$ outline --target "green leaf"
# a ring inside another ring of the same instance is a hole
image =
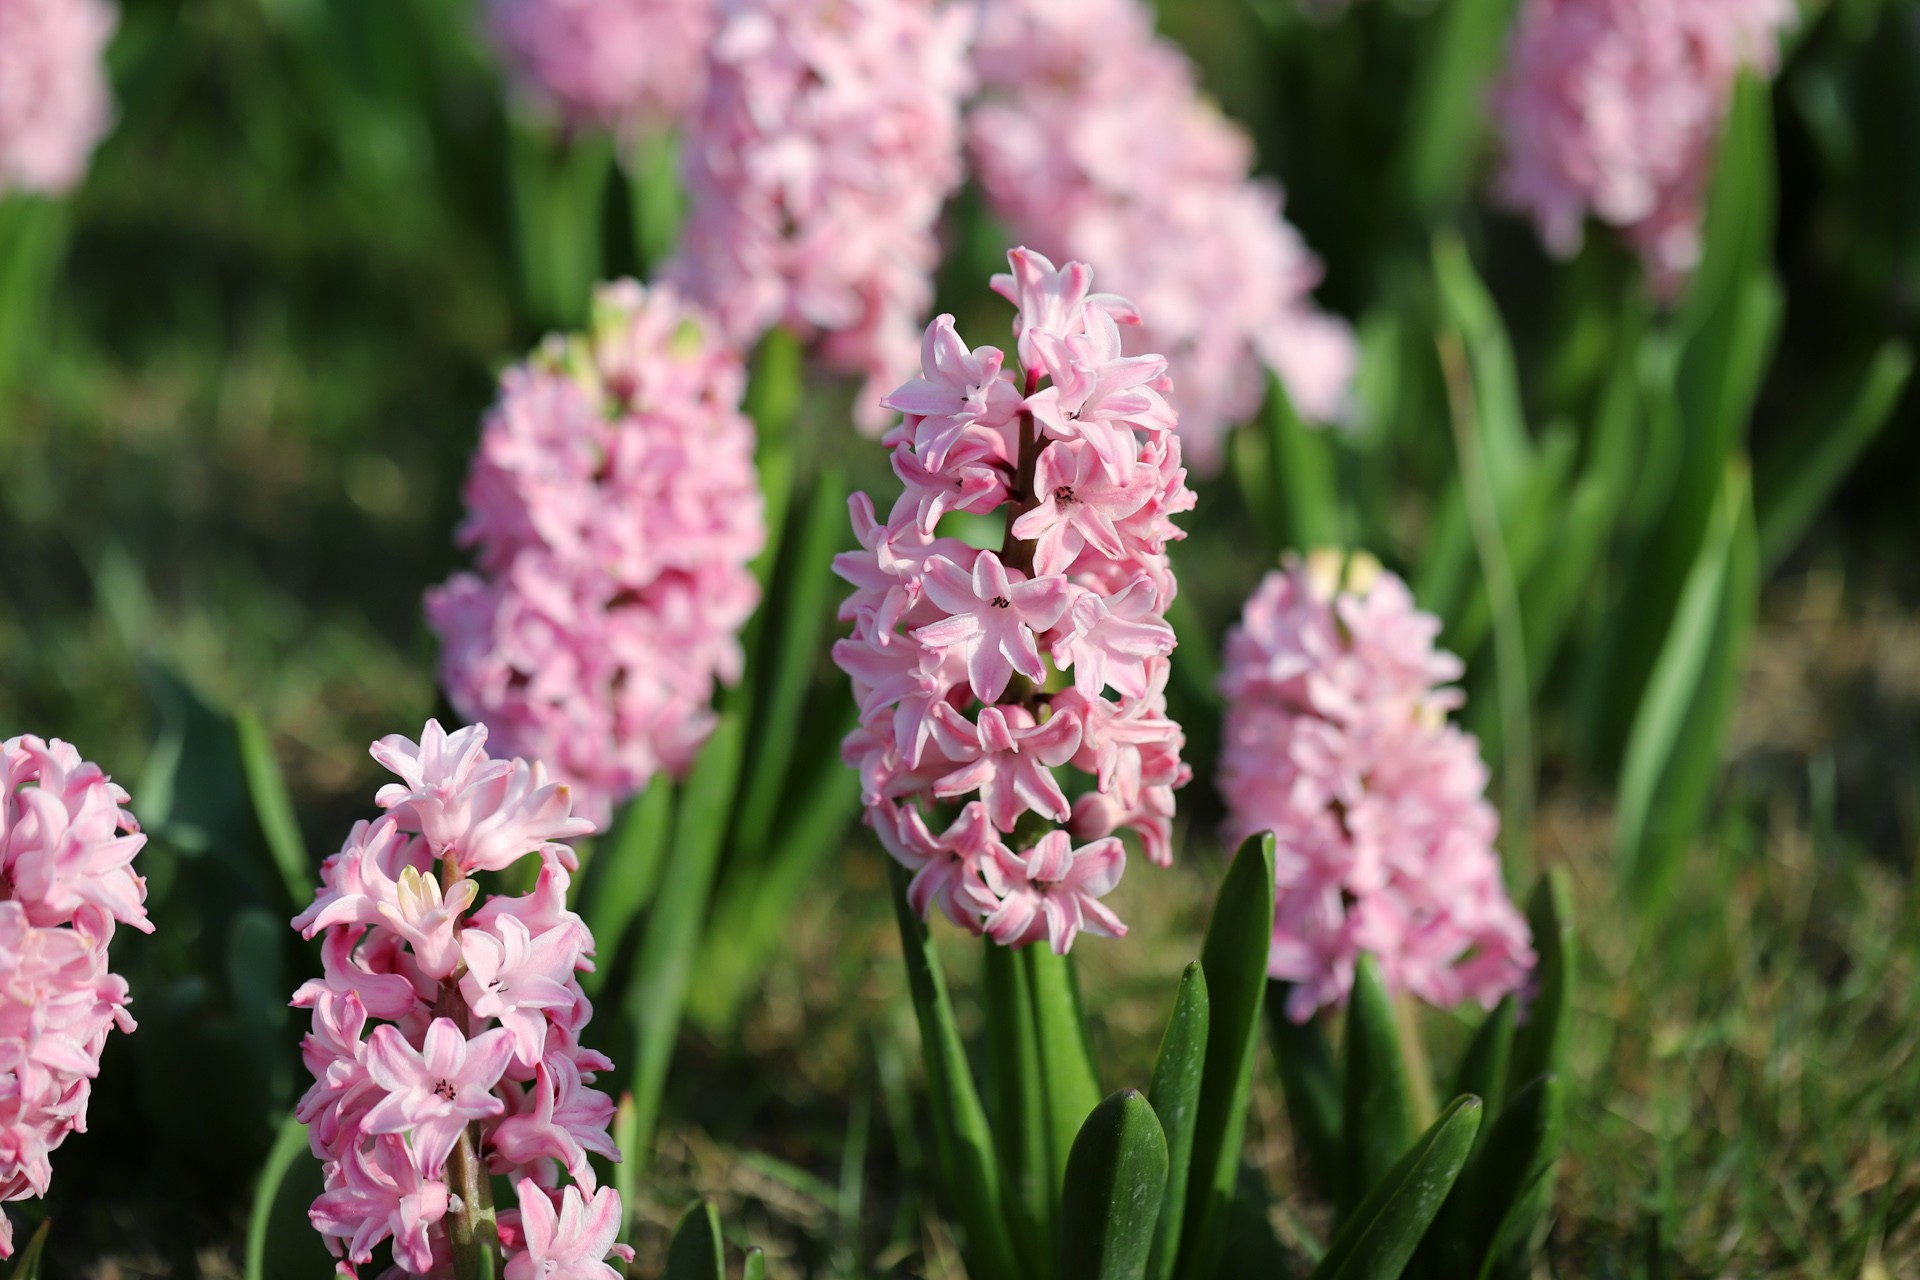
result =
[[[1428,22],[1419,45],[1423,53],[1407,99],[1405,173],[1409,205],[1416,215],[1432,220],[1459,201],[1465,192],[1487,129],[1487,94],[1504,52],[1516,0],[1454,0],[1439,7]]]
[[[927,926],[914,912],[907,899],[908,876],[903,868],[889,859],[889,870],[912,1002],[919,1030],[942,1172],[958,1218],[967,1235],[964,1249],[970,1275],[1017,1277],[1028,1273],[1017,1266],[1005,1224],[993,1137],[977,1093]]]
[[[526,112],[509,112],[509,143],[506,155],[513,219],[515,261],[522,300],[533,321],[542,326],[576,328],[586,316],[592,288],[601,275],[602,219],[614,159],[612,143],[606,136],[586,133],[565,137],[555,128]]]
[[[1165,1136],[1153,1108],[1137,1090],[1115,1092],[1091,1111],[1073,1142],[1065,1173],[1061,1218],[1059,1274],[1063,1280],[1143,1280],[1167,1183],[1169,1158]]]
[[[819,756],[810,781],[781,820],[778,837],[764,863],[750,874],[729,878],[717,902],[700,958],[701,981],[689,993],[688,1013],[697,1025],[713,1033],[732,1024],[740,1008],[786,940],[786,926],[803,891],[815,881],[826,858],[844,850],[841,838],[859,805],[859,776],[833,754]],[[853,720],[851,705],[845,718]]]
[[[1168,1155],[1168,1171],[1162,1205],[1155,1229],[1147,1274],[1154,1280],[1170,1280],[1177,1262],[1208,1038],[1209,1006],[1205,975],[1198,962],[1191,962],[1182,973],[1170,1019],[1162,1039],[1148,1097],[1165,1135]]]
[[[1319,1017],[1295,1024],[1286,1009],[1290,984],[1271,980],[1266,1005],[1270,1041],[1287,1108],[1296,1155],[1323,1196],[1340,1204],[1344,1188],[1342,1134],[1343,1085]]]
[[[1392,1002],[1373,957],[1362,953],[1357,962],[1347,1008],[1343,1115],[1352,1121],[1343,1126],[1343,1162],[1341,1185],[1347,1197],[1341,1208],[1350,1212],[1404,1155],[1413,1137],[1411,1096]]]
[[[1686,846],[1698,826],[1720,767],[1722,746],[1757,605],[1759,582],[1758,548],[1745,466],[1729,463],[1714,516],[1684,586],[1679,603],[1635,715],[1622,768],[1616,824],[1616,860],[1628,892],[1644,912],[1658,913]]]
[[[1480,1099],[1468,1096],[1456,1099],[1367,1195],[1364,1201],[1350,1214],[1312,1274],[1311,1280],[1390,1280],[1401,1275],[1427,1229],[1439,1211],[1469,1157],[1483,1115]]]
[[[1456,1076],[1452,1096],[1472,1095],[1487,1099],[1503,1099],[1507,1095],[1506,1083],[1513,1045],[1516,1007],[1513,997],[1509,995],[1485,1016],[1462,1057]]]
[[[985,1011],[989,1099],[992,1108],[993,1132],[998,1142],[1009,1226],[1023,1256],[1032,1259],[1044,1256],[1056,1222],[1059,1188],[1051,1152],[1052,1140],[1031,987],[1024,974],[1021,954],[984,937],[982,979]]]
[[[765,1256],[763,1250],[754,1247],[748,1253],[745,1260],[742,1280],[765,1280]]]
[[[248,1219],[244,1280],[276,1280],[283,1276],[323,1274],[329,1264],[328,1254],[306,1218],[307,1206],[320,1189],[319,1166],[310,1155],[306,1128],[290,1111],[282,1121],[255,1185]],[[291,1178],[287,1175],[297,1168],[312,1176]]]
[[[1490,293],[1475,270],[1465,246],[1456,234],[1436,235],[1431,256],[1443,330],[1458,336],[1470,372],[1476,411],[1473,418],[1496,505],[1505,514],[1531,466],[1533,449],[1527,430],[1517,369],[1506,326]]]
[[[1019,958],[1029,983],[1053,1163],[1053,1180],[1056,1186],[1065,1174],[1068,1156],[1084,1120],[1100,1102],[1099,1085],[1073,981],[1070,958],[1054,954],[1050,947],[1036,942],[1019,950]]]
[[[1509,1099],[1535,1079],[1550,1072],[1567,1079],[1567,1056],[1571,1040],[1572,992],[1575,979],[1576,952],[1574,945],[1571,887],[1564,868],[1556,867],[1547,872],[1535,885],[1528,904],[1529,925],[1538,960],[1536,971],[1537,992],[1529,1006],[1526,1018],[1515,1033],[1506,1079],[1506,1092]]]
[[[1486,1276],[1502,1254],[1516,1247],[1524,1249],[1538,1217],[1530,1193],[1548,1178],[1560,1155],[1564,1117],[1564,1092],[1559,1075],[1540,1075],[1509,1099],[1463,1174],[1455,1195],[1459,1205],[1457,1268],[1449,1274]]]
[[[709,899],[734,797],[741,756],[742,732],[737,714],[724,713],[681,789],[672,848],[626,997],[626,1011],[634,1030],[632,1089],[637,1111],[634,1148],[623,1152],[624,1160],[647,1163],[688,984],[707,915]]]
[[[834,555],[849,540],[845,478],[837,469],[828,469],[816,478],[804,507],[795,513],[777,576],[774,624],[761,630],[756,667],[751,739],[753,746],[732,844],[748,859],[760,859],[786,794],[802,716],[822,640],[833,615],[830,600],[835,580],[832,570]]]
[[[763,337],[754,351],[751,374],[745,397],[745,412],[753,420],[761,441],[783,438],[787,428],[804,399],[805,385],[804,349],[800,340],[785,327],[775,327]]]
[[[616,816],[610,832],[598,838],[582,875],[576,902],[596,943],[596,969],[580,976],[588,995],[598,995],[614,970],[632,926],[657,889],[665,861],[673,815],[674,783],[666,774],[653,776],[644,790],[627,801]]]
[[[1242,842],[1222,885],[1201,955],[1210,1007],[1206,1060],[1196,1124],[1178,1274],[1189,1280],[1209,1280],[1217,1264],[1238,1173],[1258,1037],[1272,927],[1274,894],[1274,850],[1272,834],[1261,834]]]
[[[1682,332],[1698,333],[1724,316],[1723,310],[1751,278],[1767,269],[1773,254],[1777,193],[1769,83],[1749,70],[1740,74],[1720,136],[1701,230],[1702,256],[1682,301],[1679,319]]]
[[[10,1280],[40,1280],[44,1252],[52,1224],[52,1219],[43,1219],[16,1260],[10,1272]]]
[[[1267,438],[1267,458],[1271,469],[1267,498],[1279,506],[1276,525],[1283,541],[1276,551],[1291,548],[1304,551],[1343,543],[1334,442],[1331,432],[1310,427],[1298,416],[1278,377],[1268,374],[1268,396],[1264,419]]]
[[[719,1215],[712,1203],[703,1200],[689,1207],[680,1219],[669,1246],[663,1280],[727,1280]]]
[[[269,853],[288,890],[288,900],[297,912],[313,899],[315,875],[293,809],[289,791],[265,730],[252,710],[243,709],[235,715],[235,729],[239,756],[256,816]]]
[[[1876,350],[1864,369],[1848,368],[1797,421],[1785,446],[1763,457],[1754,478],[1762,568],[1770,571],[1797,543],[1836,488],[1888,420],[1908,382],[1913,363],[1911,347],[1895,338]]]

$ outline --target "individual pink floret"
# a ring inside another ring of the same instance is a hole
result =
[[[532,358],[502,375],[500,399],[488,417],[466,487],[468,515],[458,536],[476,551],[477,572],[459,574],[426,595],[427,618],[442,640],[441,681],[461,716],[487,725],[497,746],[533,760],[572,788],[574,806],[597,826],[656,773],[684,773],[715,724],[711,703],[717,685],[738,680],[744,662],[738,635],[760,598],[749,564],[765,542],[764,509],[753,464],[754,428],[739,411],[745,376],[737,353],[716,340],[708,321],[669,290],[622,281],[599,290],[590,334],[548,340]],[[514,775],[512,786],[543,786],[536,772]],[[493,794],[470,789],[468,803]]]
[[[715,0],[489,0],[487,30],[523,90],[575,127],[594,127],[622,132],[668,127],[684,118],[696,106],[704,85],[704,54],[715,24]]]
[[[92,151],[112,124],[113,108],[102,56],[117,25],[117,10],[105,0],[0,0],[0,199],[13,190],[59,194],[77,185],[85,174]]]
[[[1219,773],[1232,843],[1268,830],[1276,841],[1276,909],[1269,973],[1293,985],[1286,1010],[1297,1021],[1347,998],[1359,953],[1373,954],[1389,987],[1447,1007],[1470,998],[1490,1006],[1522,984],[1534,963],[1527,924],[1507,897],[1494,844],[1499,818],[1484,796],[1487,777],[1475,739],[1446,722],[1446,711],[1458,705],[1459,660],[1433,647],[1440,621],[1417,609],[1404,583],[1365,555],[1318,552],[1266,576],[1228,637],[1220,689],[1229,704]]]
[[[1717,141],[1738,72],[1744,68],[1769,76],[1778,62],[1777,36],[1797,15],[1792,0],[1665,0],[1657,5],[1630,0],[1526,0],[1516,27],[1505,74],[1492,99],[1506,142],[1506,162],[1497,184],[1502,199],[1535,218],[1550,249],[1564,257],[1577,251],[1588,214],[1621,230],[1642,256],[1660,293],[1675,293],[1699,260],[1702,209]]]
[[[833,648],[860,705],[860,726],[843,743],[844,758],[860,772],[868,820],[889,853],[913,873],[907,900],[924,919],[936,908],[958,924],[1012,947],[1043,941],[1063,955],[1082,931],[1118,938],[1126,927],[1102,901],[1123,873],[1126,849],[1115,831],[1134,831],[1152,862],[1169,862],[1173,790],[1188,781],[1180,727],[1165,716],[1165,689],[1175,635],[1163,616],[1176,591],[1165,544],[1183,535],[1171,518],[1190,509],[1164,358],[1122,353],[1115,325],[1138,322],[1131,302],[1091,291],[1091,271],[1018,248],[993,288],[1016,303],[1017,365],[996,348],[967,346],[944,314],[927,329],[922,373],[883,401],[906,415],[885,437],[904,489],[884,522],[865,493],[849,503],[860,550],[837,557],[834,569],[855,588],[840,610],[854,631]],[[938,531],[942,516],[953,509],[1000,518],[1006,531],[999,550],[980,549]],[[1081,770],[1091,789],[1073,803],[1057,770]],[[949,508],[941,497],[956,492],[977,495]]]
[[[399,1271],[416,1275],[451,1274],[450,1216],[469,1211],[459,1198],[455,1165],[545,1187],[558,1199],[620,1217],[617,1193],[600,1188],[586,1153],[619,1159],[609,1133],[614,1103],[592,1083],[613,1064],[578,1041],[593,1012],[576,975],[592,967],[593,936],[565,903],[572,855],[558,840],[592,831],[592,824],[571,816],[568,788],[544,783],[535,765],[489,756],[484,725],[447,733],[430,720],[417,742],[394,734],[372,745],[372,755],[400,778],[378,794],[387,816],[357,824],[340,852],[324,862],[314,904],[293,921],[305,938],[321,937],[324,974],[296,991],[293,1003],[313,1013],[301,1054],[314,1082],[296,1107],[326,1184],[308,1215],[349,1276],[388,1240]],[[531,1229],[507,1242],[507,1274],[602,1274],[584,1268],[622,1253],[608,1239],[571,1229],[564,1256],[575,1272],[542,1271],[526,1258]],[[540,862],[531,893],[480,898],[474,871],[508,871],[525,856]]]
[[[128,809],[128,794],[63,740],[22,736],[0,742],[0,1203],[44,1195],[51,1181],[51,1154],[69,1133],[85,1131],[91,1086],[109,1033],[134,1031],[127,982],[108,970],[108,948],[117,924],[153,931],[144,907],[146,884],[130,865],[147,840]],[[0,1214],[0,1258],[12,1253],[11,1224]]]
[[[1022,237],[1051,253],[1089,261],[1136,302],[1150,322],[1127,335],[1131,350],[1162,352],[1180,371],[1180,390],[1172,397],[1189,457],[1206,472],[1218,469],[1226,430],[1259,412],[1271,370],[1305,418],[1322,424],[1344,418],[1358,352],[1346,323],[1318,309],[1310,296],[1320,279],[1319,264],[1283,216],[1279,187],[1250,177],[1250,140],[1201,96],[1192,65],[1177,47],[1155,35],[1150,7],[1139,0],[983,0],[974,60],[982,91],[967,115],[968,148],[991,208]],[[1020,357],[1031,366],[1035,357],[1022,335]],[[1023,315],[1040,316],[1023,297]]]
[[[813,342],[828,366],[866,378],[855,417],[876,432],[886,421],[878,395],[911,374],[940,256],[935,227],[943,205],[963,180],[961,101],[970,84],[966,59],[972,15],[967,6],[932,0],[720,0],[720,28],[710,47],[707,91],[684,136],[682,163],[690,194],[685,240],[666,274],[712,311],[731,340],[746,346],[777,325]]]

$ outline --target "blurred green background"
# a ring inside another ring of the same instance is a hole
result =
[[[0,728],[65,737],[131,787],[155,841],[145,859],[160,933],[115,941],[143,1030],[109,1046],[90,1127],[58,1152],[53,1196],[52,1275],[238,1275],[250,1187],[300,1075],[284,997],[314,966],[285,924],[295,905],[264,854],[225,716],[254,715],[287,771],[309,846],[328,852],[370,803],[369,740],[441,713],[419,593],[453,567],[460,480],[495,373],[541,332],[516,280],[505,98],[467,0],[126,0],[111,60],[120,121],[70,201],[0,206],[7,230],[65,236],[55,289],[0,373]],[[1586,958],[1571,1152],[1547,1256],[1556,1275],[1902,1275],[1920,1270],[1920,916],[1911,881],[1920,835],[1919,394],[1911,386],[1809,533],[1771,573],[1740,689],[1716,816],[1686,862],[1664,923],[1649,933],[1613,897],[1607,795],[1547,726],[1533,848],[1580,885]],[[879,853],[858,838],[797,912],[789,944],[736,1032],[682,1037],[642,1255],[693,1190],[719,1197],[731,1227],[769,1246],[772,1275],[957,1275],[950,1243],[901,1176],[924,1152],[906,1105],[913,1075]],[[1920,3],[1843,0],[1809,12],[1771,96],[1781,204],[1772,257],[1786,289],[1785,326],[1753,417],[1756,457],[1859,373],[1888,338],[1920,339]],[[1355,318],[1399,305],[1406,262],[1425,253],[1428,219],[1399,185],[1409,82],[1447,7],[1360,0],[1335,19],[1307,19],[1287,0],[1166,0],[1162,18],[1288,190],[1288,214],[1328,266],[1322,301]],[[1552,263],[1520,220],[1472,204],[1455,218],[1513,333],[1529,408],[1561,409],[1598,375],[1564,362],[1568,332],[1615,307],[1627,259],[1599,233],[1573,264]],[[1119,903],[1136,936],[1084,956],[1115,1062],[1143,1080],[1172,976],[1190,953],[1219,868],[1211,832],[1218,804],[1201,783],[1186,793],[1187,853],[1175,873],[1129,877]],[[1264,565],[1254,552],[1220,555],[1242,498],[1226,480],[1204,485],[1183,584],[1216,637]],[[1431,457],[1451,457],[1443,422],[1371,477],[1406,528],[1399,564],[1427,527]],[[1253,1146],[1279,1188],[1290,1180],[1277,1086],[1260,1075]],[[846,389],[820,384],[808,413],[835,449]],[[967,262],[1001,252],[990,226],[957,230]],[[610,272],[633,266],[623,235],[607,234]],[[1433,1041],[1451,1053],[1459,1024],[1434,1014]],[[602,211],[609,229],[627,221],[619,185]],[[1482,661],[1470,687],[1492,700]]]

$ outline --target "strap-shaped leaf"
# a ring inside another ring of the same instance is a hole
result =
[[[1317,1017],[1296,1024],[1285,1009],[1291,985],[1276,980],[1271,983],[1266,1004],[1270,1041],[1281,1082],[1298,1161],[1303,1159],[1312,1181],[1322,1195],[1336,1203],[1342,1203],[1343,1172],[1342,1129],[1343,1083],[1321,1022]]]
[[[1544,1205],[1535,1204],[1529,1194],[1547,1178],[1558,1161],[1563,1140],[1564,1092],[1559,1075],[1539,1076],[1513,1096],[1493,1124],[1461,1181],[1462,1233],[1461,1274],[1486,1275],[1501,1255],[1516,1247],[1523,1250]]]
[[[1571,887],[1564,868],[1554,867],[1535,884],[1528,903],[1529,925],[1537,958],[1537,992],[1516,1032],[1504,1089],[1509,1097],[1538,1077],[1551,1071],[1565,1077],[1572,1009],[1571,992],[1575,978],[1576,953],[1574,948]]]
[[[1464,1097],[1456,1099],[1367,1195],[1355,1211],[1350,1214],[1312,1275],[1310,1280],[1391,1280],[1400,1276],[1455,1183],[1468,1158],[1483,1115],[1479,1098]]]
[[[269,853],[288,890],[289,900],[296,909],[303,908],[312,898],[315,876],[292,804],[289,790],[267,733],[259,718],[248,708],[235,714],[234,723],[239,757],[255,813]]]
[[[669,1245],[664,1280],[727,1280],[719,1215],[713,1203],[702,1200],[689,1207],[680,1219]]]
[[[1101,1101],[1098,1080],[1073,980],[1070,958],[1054,954],[1049,947],[1035,942],[1018,952],[1029,987],[1050,1137],[1055,1186],[1064,1175],[1067,1159],[1084,1120]]]
[[[1343,1210],[1351,1212],[1407,1150],[1413,1135],[1411,1094],[1392,1002],[1373,958],[1363,953],[1357,962],[1347,1008],[1343,1115],[1350,1121],[1343,1126]]]
[[[920,1034],[935,1130],[945,1182],[959,1220],[967,1235],[965,1253],[971,1275],[1018,1277],[1027,1269],[1017,1266],[1005,1222],[993,1136],[981,1106],[929,932],[907,901],[908,878],[904,868],[890,861],[889,870],[912,1002]]]
[[[1210,1004],[1207,1053],[1194,1138],[1178,1274],[1188,1280],[1211,1280],[1221,1249],[1239,1167],[1267,973],[1274,900],[1274,847],[1271,833],[1250,837],[1239,849],[1221,887],[1201,955]]]
[[[1008,1226],[1023,1257],[1042,1257],[1054,1234],[1060,1185],[1052,1157],[1052,1138],[1032,996],[1021,954],[984,937],[982,978],[986,1012],[987,1086],[994,1135],[999,1151]]]
[[[1150,1103],[1138,1091],[1129,1089],[1115,1093],[1092,1110],[1073,1142],[1067,1165],[1062,1198],[1059,1274],[1062,1280],[1143,1280],[1168,1177],[1168,1153],[1165,1135]]]
[[[680,791],[672,847],[627,994],[626,1011],[634,1030],[632,1093],[635,1101],[634,1148],[623,1152],[623,1160],[646,1164],[695,956],[705,926],[710,895],[732,805],[741,758],[742,732],[737,713],[724,713]]]
[[[9,1280],[39,1280],[46,1243],[52,1226],[52,1218],[43,1219],[16,1260],[9,1274]]]
[[[319,1168],[310,1156],[306,1127],[290,1111],[283,1119],[255,1184],[248,1222],[244,1273],[247,1280],[275,1280],[281,1276],[323,1274],[330,1263],[324,1246],[306,1218],[307,1206],[320,1189]]]
[[[758,1248],[753,1248],[748,1253],[745,1260],[742,1280],[765,1280],[765,1258],[764,1251]]]
[[[1312,429],[1301,420],[1278,377],[1270,374],[1264,422],[1267,440],[1269,502],[1279,503],[1276,528],[1282,541],[1274,550],[1307,550],[1326,545],[1339,545],[1344,542],[1334,450],[1336,433]]]
[[[1182,973],[1173,1009],[1160,1047],[1148,1098],[1165,1135],[1168,1153],[1168,1173],[1147,1270],[1150,1280],[1170,1280],[1177,1261],[1205,1061],[1210,1012],[1205,975],[1198,962],[1191,962]]]
[[[596,943],[596,968],[580,977],[589,996],[600,993],[617,965],[623,945],[637,915],[644,910],[659,885],[672,823],[675,787],[669,776],[655,775],[644,790],[623,805],[609,831],[595,840],[575,898]]]
[[[1509,995],[1485,1016],[1463,1055],[1456,1074],[1452,1096],[1472,1095],[1487,1099],[1504,1099],[1507,1095],[1506,1081],[1513,1047],[1516,1012],[1515,1000]]]
[[[1517,0],[1457,0],[1430,13],[1419,43],[1422,52],[1407,100],[1405,159],[1400,167],[1411,209],[1424,219],[1442,215],[1464,195],[1486,135],[1488,85],[1500,66]]]

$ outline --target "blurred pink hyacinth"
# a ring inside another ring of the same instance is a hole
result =
[[[1321,267],[1283,215],[1280,188],[1249,176],[1253,150],[1247,137],[1199,93],[1192,64],[1177,47],[1154,34],[1150,9],[1139,0],[984,0],[974,60],[983,91],[968,116],[968,145],[990,206],[1020,236],[1050,253],[1088,261],[1139,305],[1148,323],[1128,336],[1128,350],[1162,352],[1181,373],[1174,399],[1187,452],[1197,469],[1217,470],[1227,429],[1259,412],[1271,369],[1304,418],[1323,424],[1344,417],[1358,354],[1347,324],[1317,308],[1311,297]]]
[[[715,0],[490,0],[488,29],[522,88],[572,125],[624,131],[669,126],[682,120],[697,104],[704,85],[705,49],[715,24]]]
[[[1018,248],[992,286],[1016,305],[1016,364],[995,347],[969,347],[943,314],[925,332],[920,373],[883,400],[905,418],[885,436],[903,490],[883,521],[864,492],[850,503],[861,549],[838,557],[835,570],[855,588],[840,610],[854,631],[835,645],[834,660],[851,678],[861,717],[842,754],[860,773],[868,821],[890,853],[914,874],[908,898],[924,919],[936,904],[952,921],[1010,947],[1043,940],[1064,954],[1080,932],[1119,937],[1126,927],[1103,901],[1125,869],[1121,829],[1136,833],[1150,861],[1169,863],[1173,791],[1189,779],[1180,727],[1167,717],[1164,693],[1175,636],[1163,616],[1177,589],[1165,545],[1183,535],[1170,518],[1190,508],[1164,357],[1122,354],[1119,324],[1138,322],[1129,301],[1090,291],[1092,271]],[[997,516],[1007,524],[1000,550],[978,549],[939,529],[948,511]],[[1071,803],[1055,772],[1071,765],[1091,784]]]
[[[117,923],[152,933],[144,907],[146,883],[130,866],[146,839],[126,805],[129,795],[66,742],[23,736],[0,742],[0,1203],[45,1195],[51,1179],[50,1153],[72,1132],[84,1132],[92,1081],[110,1031],[133,1032],[126,981],[108,970],[108,947]],[[11,1224],[0,1214],[0,1258],[13,1253]]]
[[[1660,292],[1675,293],[1700,256],[1700,221],[1716,143],[1737,74],[1743,67],[1770,75],[1778,61],[1777,37],[1797,14],[1793,0],[1526,0],[1514,35],[1506,72],[1493,97],[1508,155],[1497,185],[1502,199],[1534,217],[1550,249],[1565,257],[1578,250],[1587,214],[1620,229],[1641,254]]]
[[[609,1132],[615,1104],[591,1084],[612,1062],[579,1042],[593,1012],[575,974],[592,968],[593,937],[565,900],[575,856],[562,841],[592,832],[594,824],[571,814],[567,788],[548,781],[539,764],[489,757],[484,725],[448,733],[429,720],[419,742],[395,735],[373,744],[373,757],[401,778],[376,796],[384,817],[356,823],[341,851],[325,861],[314,903],[292,922],[305,938],[322,938],[323,977],[304,983],[291,1002],[313,1014],[301,1051],[314,1081],[296,1108],[325,1179],[308,1216],[350,1276],[387,1240],[400,1273],[451,1275],[450,1215],[480,1208],[461,1202],[463,1180],[500,1176],[516,1187],[520,1208],[499,1214],[506,1276],[612,1276],[606,1257],[632,1258],[604,1224],[619,1221],[619,1196],[598,1182],[588,1154],[620,1159]],[[531,893],[479,897],[473,871],[506,869],[526,856],[540,861]]]
[[[102,56],[118,22],[115,8],[104,0],[0,0],[0,198],[12,190],[58,193],[76,186],[85,173],[93,149],[111,125],[113,109]]]
[[[691,197],[683,245],[666,274],[713,311],[731,340],[746,346],[779,325],[816,344],[828,366],[866,378],[855,419],[876,433],[887,417],[877,398],[913,369],[916,342],[933,298],[933,273],[941,254],[934,230],[945,201],[963,179],[960,104],[969,84],[966,56],[972,15],[964,6],[927,0],[720,0],[720,29],[710,46],[707,92],[684,137],[682,162]]]
[[[1322,550],[1266,576],[1227,639],[1220,689],[1229,702],[1219,776],[1233,842],[1270,830],[1276,841],[1276,910],[1269,973],[1293,985],[1286,1012],[1302,1022],[1317,1008],[1346,1000],[1359,953],[1374,955],[1389,987],[1447,1007],[1469,998],[1490,1006],[1522,984],[1534,961],[1527,924],[1506,896],[1494,842],[1499,818],[1483,796],[1487,777],[1475,739],[1446,722],[1458,701],[1459,660],[1433,646],[1441,623],[1416,607],[1404,583],[1369,557]]]
[[[466,485],[468,515],[458,538],[476,549],[477,573],[462,573],[427,594],[427,616],[442,642],[441,681],[462,717],[486,723],[501,748],[542,762],[573,789],[578,808],[598,825],[657,772],[684,772],[715,723],[711,702],[717,683],[737,680],[744,662],[737,635],[758,602],[759,586],[747,567],[765,541],[763,504],[753,466],[754,429],[739,410],[745,379],[740,359],[671,289],[622,281],[598,291],[590,334],[549,340],[526,362],[505,372]]]

